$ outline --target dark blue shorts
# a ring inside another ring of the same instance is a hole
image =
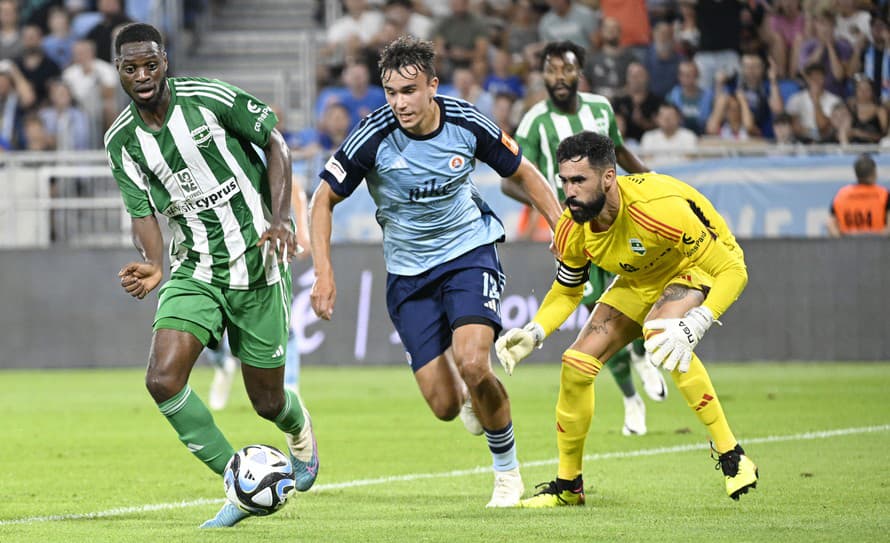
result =
[[[441,354],[451,345],[453,329],[468,324],[484,324],[492,327],[496,337],[502,328],[500,313],[500,297],[504,287],[505,279],[494,244],[489,244],[474,249],[454,259],[415,276],[387,275],[387,305],[391,319],[405,347],[409,363],[415,372]]]

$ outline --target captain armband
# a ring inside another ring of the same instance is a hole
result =
[[[560,261],[557,269],[556,280],[560,285],[571,288],[580,286],[588,282],[591,262],[587,262],[583,267],[575,268],[567,265]]]

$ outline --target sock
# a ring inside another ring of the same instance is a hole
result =
[[[301,358],[297,341],[297,334],[292,330],[290,330],[286,351],[285,369],[284,380],[285,387],[294,391],[298,391]]]
[[[277,427],[284,432],[297,437],[302,429],[305,422],[304,414],[300,404],[299,397],[293,390],[285,389],[285,406],[274,421]]]
[[[608,368],[624,396],[629,398],[636,394],[636,390],[632,379],[630,363],[630,355],[627,349],[622,348],[612,357],[605,363]]]
[[[595,395],[593,383],[603,364],[593,356],[571,349],[563,353],[560,380],[560,387],[557,405],[557,442],[559,453],[558,478],[570,481],[581,475],[584,444],[594,412]]]
[[[720,454],[734,448],[737,442],[731,430],[709,376],[700,359],[693,353],[689,371],[684,374],[674,370],[671,374],[674,381],[690,408],[694,411],[696,416],[707,428],[716,449]]]
[[[557,490],[561,492],[565,491],[569,491],[577,494],[579,493],[583,493],[583,479],[581,475],[579,475],[573,480],[566,480],[558,478],[557,477],[556,482]]]
[[[197,395],[195,395],[187,384],[182,390],[171,398],[158,404],[159,409],[176,431],[181,442],[199,459],[217,474],[222,474],[228,461],[235,452],[233,448],[216,425],[210,412]]]
[[[497,430],[492,430],[484,429],[484,433],[493,459],[493,466],[495,471],[506,471],[518,468],[518,464],[512,422],[510,422],[503,429]]]

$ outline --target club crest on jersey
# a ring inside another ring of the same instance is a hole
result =
[[[453,155],[449,161],[449,168],[453,171],[458,171],[464,167],[465,161],[464,157],[457,155]]]
[[[211,133],[210,128],[206,125],[202,125],[192,130],[190,134],[196,145],[200,148],[205,148],[209,145],[211,138]]]
[[[629,242],[631,250],[638,255],[642,256],[646,254],[646,249],[639,238],[630,238]]]

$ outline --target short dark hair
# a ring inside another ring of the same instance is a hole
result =
[[[608,168],[614,168],[616,164],[615,146],[610,138],[590,131],[582,131],[563,140],[558,146],[556,153],[557,162],[560,163],[580,157],[586,157],[589,163],[593,168],[602,171]]]
[[[815,72],[819,72],[823,74],[827,73],[826,72],[825,67],[819,62],[814,62],[804,67],[803,72],[806,75],[810,75]]]
[[[585,48],[571,41],[559,41],[557,42],[548,42],[545,46],[541,53],[540,64],[540,69],[543,70],[547,58],[551,56],[558,56],[564,59],[567,52],[571,52],[578,60],[578,66],[584,68],[586,51]]]
[[[118,32],[115,38],[114,47],[116,57],[120,54],[122,45],[127,43],[142,42],[154,42],[158,44],[163,52],[164,48],[164,41],[162,35],[158,29],[151,25],[144,23],[131,23],[122,27]]]
[[[875,173],[876,169],[876,163],[869,153],[863,153],[857,158],[854,164],[854,171],[858,181],[862,181],[869,176]]]
[[[773,125],[778,124],[792,124],[792,116],[788,113],[783,111],[775,115],[773,121]]]
[[[435,50],[432,42],[415,38],[411,36],[403,35],[387,45],[381,53],[378,65],[382,79],[385,72],[392,71],[405,75],[403,69],[414,66],[420,71],[426,74],[430,81],[436,76],[434,63],[435,59]]]

